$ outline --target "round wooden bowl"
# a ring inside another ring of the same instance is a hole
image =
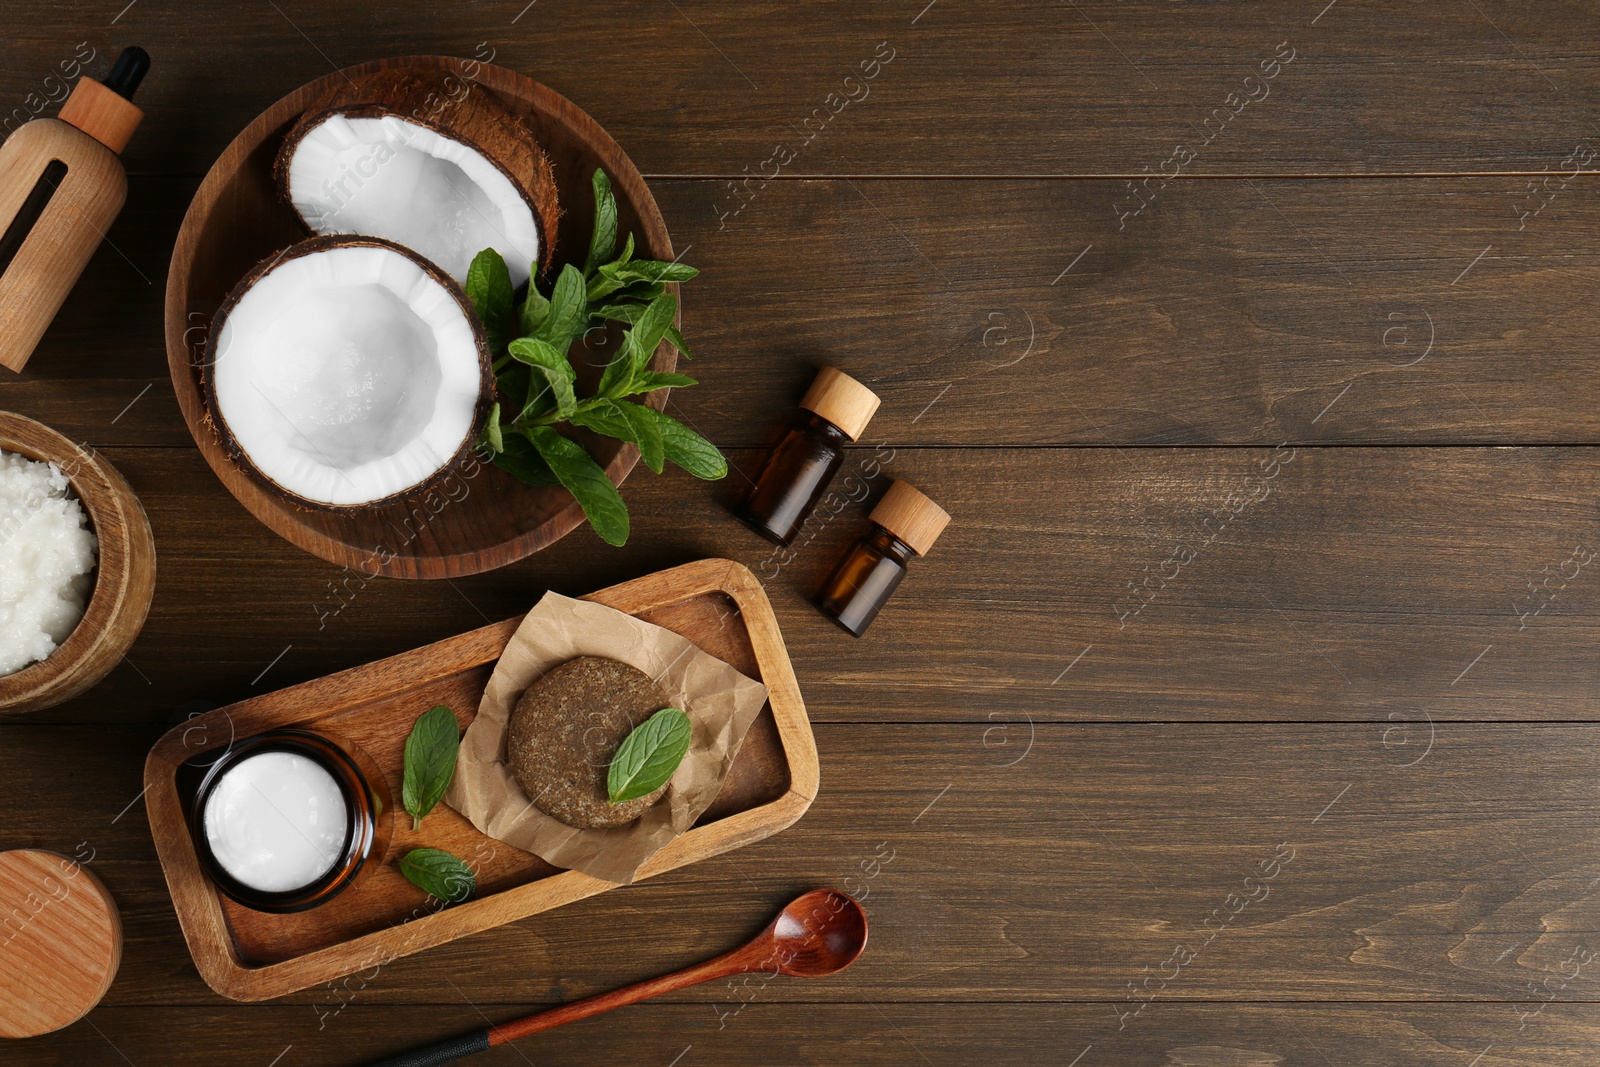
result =
[[[82,619],[68,638],[47,658],[0,678],[0,712],[30,712],[53,706],[87,691],[118,665],[139,634],[151,606],[156,576],[156,555],[152,532],[145,510],[123,477],[102,457],[86,451],[52,429],[20,415],[0,411],[0,450],[54,463],[62,470],[85,511],[100,545],[92,592]]]
[[[435,491],[356,514],[307,509],[261,485],[229,457],[210,420],[201,390],[202,355],[212,318],[230,289],[258,262],[309,236],[290,207],[280,201],[271,169],[285,135],[305,110],[339,80],[401,66],[475,72],[472,80],[491,91],[526,123],[553,163],[562,211],[551,274],[586,255],[593,221],[591,174],[597,165],[609,173],[618,208],[619,234],[634,233],[640,258],[675,259],[665,224],[643,179],[622,149],[592,118],[553,90],[512,71],[448,57],[410,57],[372,62],[319,78],[278,101],[247,126],[220,156],[198,189],[178,234],[168,275],[164,323],[169,369],[183,416],[202,454],[228,490],[272,531],[315,555],[370,576],[441,578],[473,574],[510,564],[547,546],[585,522],[576,500],[562,487],[527,487],[498,469],[470,458]],[[584,432],[574,434],[620,486],[638,459],[637,447]],[[606,350],[599,348],[578,365],[580,389],[593,386],[603,365]],[[675,369],[677,351],[664,342],[652,359],[653,370]],[[666,389],[647,397],[658,410],[666,404]]]

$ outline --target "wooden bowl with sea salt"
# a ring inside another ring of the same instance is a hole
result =
[[[72,493],[81,503],[98,542],[97,566],[91,574],[92,587],[81,621],[49,657],[0,677],[0,713],[34,712],[60,703],[89,690],[118,665],[142,629],[152,601],[157,567],[152,531],[144,509],[124,478],[104,459],[37,421],[10,412],[0,412],[0,450],[35,460],[53,462],[67,477]]]

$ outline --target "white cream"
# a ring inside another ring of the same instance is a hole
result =
[[[209,792],[202,817],[209,848],[223,870],[243,885],[262,892],[284,892],[308,886],[329,871],[341,860],[351,815],[337,781],[324,767],[308,757],[291,752],[271,751],[247,757],[225,771]]]
[[[57,466],[0,450],[0,675],[8,674],[49,656],[79,623],[92,586],[91,574],[96,564],[97,540],[88,528],[82,504],[71,495],[68,480]]]

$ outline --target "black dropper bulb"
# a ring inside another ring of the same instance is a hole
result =
[[[103,84],[130,102],[150,66],[150,58],[147,52],[141,48],[134,46],[123,50],[116,60],[108,76]]]

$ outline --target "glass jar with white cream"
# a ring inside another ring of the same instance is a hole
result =
[[[261,911],[284,913],[306,910],[332,898],[354,881],[374,849],[382,805],[353,757],[331,739],[303,731],[282,729],[237,743],[212,765],[196,792],[191,811],[191,831],[202,867],[223,893],[240,904]]]

